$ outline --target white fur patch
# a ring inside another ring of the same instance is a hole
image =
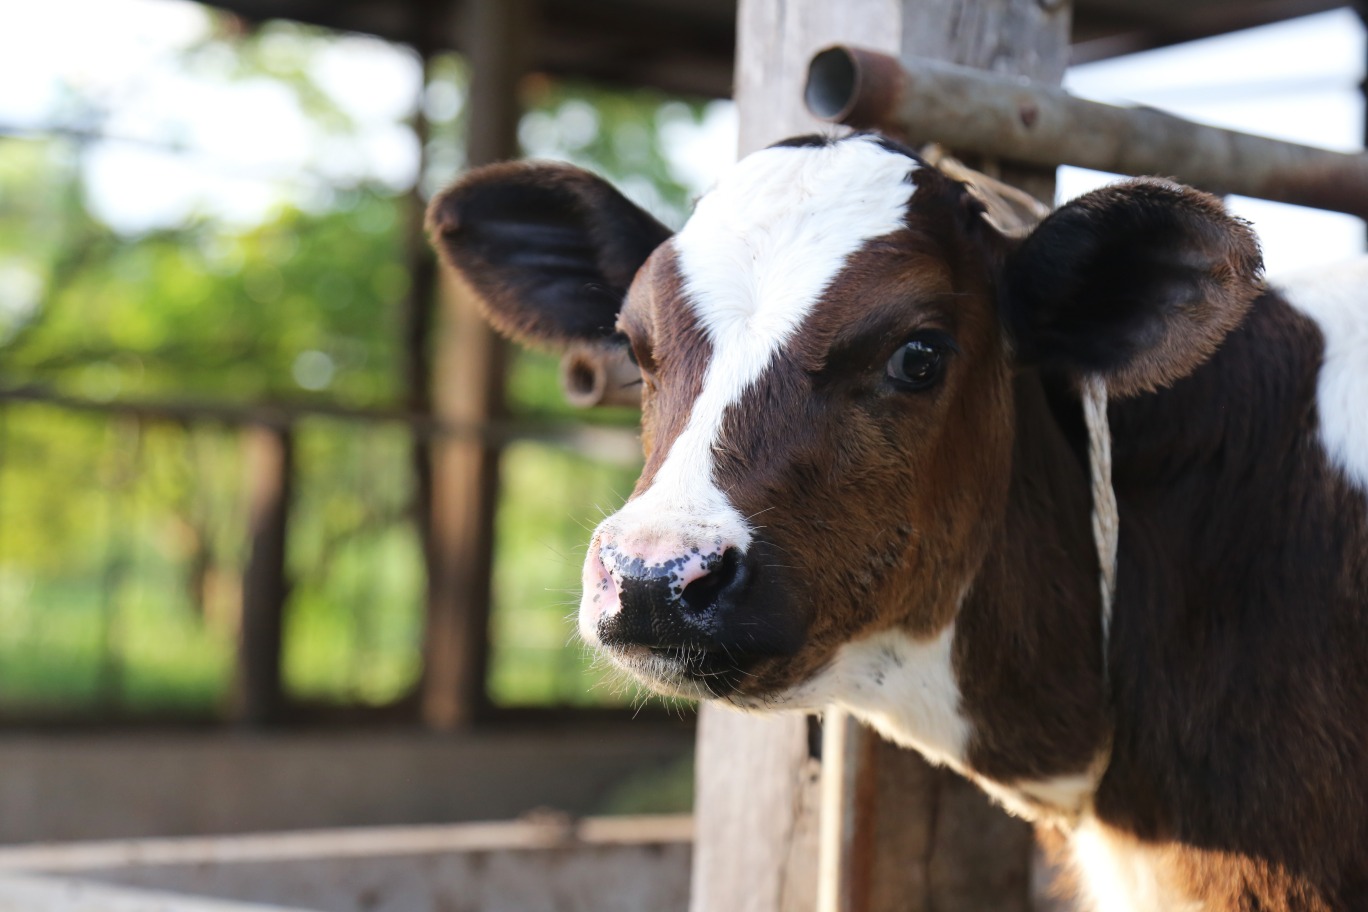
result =
[[[816,710],[830,704],[841,706],[890,740],[917,750],[930,761],[963,771],[971,727],[959,709],[961,697],[952,664],[953,623],[928,640],[919,640],[900,630],[885,631],[840,646],[833,661],[819,674],[779,696],[766,698],[765,708]]]
[[[744,159],[705,196],[673,242],[684,283],[685,299],[711,343],[712,357],[685,429],[676,439],[648,489],[600,526],[599,536],[681,541],[689,546],[722,544],[744,548],[750,543],[750,528],[713,480],[713,453],[725,414],[757,380],[797,330],[850,256],[873,239],[893,232],[903,226],[906,207],[915,188],[907,177],[918,165],[904,155],[884,149],[872,139],[860,138],[821,147],[785,147],[762,150]]]
[[[1091,809],[1093,796],[1106,763],[1103,757],[1087,771],[1045,779],[1000,783],[978,775],[968,765],[966,754],[973,727],[961,710],[961,694],[953,667],[952,651],[956,626],[952,623],[930,639],[918,639],[899,629],[888,630],[840,646],[833,661],[813,678],[783,693],[761,698],[751,706],[744,697],[734,700],[742,708],[816,711],[833,704],[841,707],[894,743],[918,751],[930,762],[949,767],[971,778],[1010,813],[1035,821],[1072,824]]]
[[[1093,818],[1087,818],[1071,833],[1069,839],[1075,868],[1085,895],[1091,902],[1088,907],[1096,912],[1201,912],[1203,905],[1184,895],[1165,882],[1158,864],[1157,849],[1144,846],[1136,841],[1113,832]]]
[[[971,771],[965,774],[1008,812],[1033,822],[1055,824],[1070,828],[1085,814],[1091,811],[1098,783],[1105,768],[1105,757],[1100,757],[1094,767],[1084,772],[1062,775],[1042,780],[1019,780],[1007,785],[975,774]]]
[[[1318,380],[1317,399],[1321,441],[1331,462],[1364,492],[1368,492],[1368,256],[1314,272],[1295,275],[1272,283],[1283,291],[1291,304],[1318,323],[1325,340],[1324,359]]]

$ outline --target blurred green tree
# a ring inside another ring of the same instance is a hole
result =
[[[111,223],[93,206],[90,161],[132,89],[102,97],[64,94],[54,130],[0,141],[0,388],[36,387],[91,401],[152,398],[243,404],[320,402],[349,407],[392,407],[403,401],[402,315],[406,300],[414,182],[427,193],[460,169],[466,73],[459,57],[439,56],[387,127],[414,142],[411,121],[421,106],[429,121],[424,172],[399,179],[328,158],[376,129],[342,104],[324,71],[338,53],[412,53],[292,24],[271,24],[244,35],[233,20],[206,12],[204,29],[168,52],[197,85],[283,87],[317,143],[302,172],[260,178],[270,203],[249,220],[200,203],[168,223],[135,230]],[[14,708],[214,711],[226,699],[245,555],[244,468],[237,434],[210,422],[154,423],[12,402],[0,408],[0,649],[0,712]],[[423,584],[405,429],[312,418],[298,425],[298,489],[288,554],[292,578],[285,657],[287,686],[299,698],[382,704],[400,697],[417,681]],[[634,465],[604,465],[567,451],[526,443],[508,449],[499,521],[491,694],[500,703],[586,703],[628,699],[612,687],[594,689],[581,650],[567,645],[583,530],[630,490]],[[674,172],[660,140],[662,126],[700,119],[701,103],[530,77],[521,136],[531,154],[569,159],[605,174],[668,224],[681,222],[693,192]],[[510,408],[520,417],[553,420],[570,416],[556,389],[554,359],[520,353],[511,371]],[[141,140],[198,168],[230,167],[183,138],[195,129],[173,126],[166,135]],[[630,424],[630,411],[592,419]]]

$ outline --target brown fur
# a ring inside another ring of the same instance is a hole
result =
[[[711,354],[711,344],[688,309],[668,306],[682,294],[682,281],[672,251],[667,246],[656,251],[642,268],[643,280],[634,286],[618,319],[617,328],[628,340],[643,376],[642,433],[645,464],[634,493],[639,493],[649,486],[669,450],[668,444],[682,433],[689,419],[692,404],[701,392],[705,369]]]
[[[1359,713],[1368,703],[1368,504],[1329,462],[1316,437],[1315,390],[1323,343],[1314,324],[1272,296],[1264,298],[1211,362],[1170,389],[1114,408],[1118,488],[1131,512],[1123,521],[1122,584],[1114,642],[1116,735],[1115,753],[1097,798],[1100,819],[1146,841],[1175,842],[1195,850],[1184,858],[1193,887],[1220,897],[1214,908],[1351,909],[1368,897],[1368,732]]]
[[[1080,773],[1111,752],[1094,801],[1097,819],[1116,842],[1158,867],[1160,880],[1212,910],[1348,910],[1368,894],[1368,672],[1368,504],[1327,460],[1316,436],[1315,385],[1323,344],[1313,324],[1261,289],[1254,237],[1210,198],[1163,181],[1131,181],[1061,210],[1019,245],[993,231],[962,187],[931,169],[921,169],[905,228],[853,255],[791,344],[724,418],[714,481],[755,528],[756,588],[782,592],[802,644],[792,655],[737,658],[730,694],[776,694],[819,673],[841,644],[893,626],[924,637],[955,621],[954,668],[973,735],[966,759],[973,775],[1005,786]],[[644,267],[616,324],[643,366],[644,490],[686,422],[710,355],[708,339],[690,315],[672,248],[664,243]],[[1086,445],[1074,382],[1084,373],[1101,373],[1116,396],[1111,411],[1121,535],[1109,681],[1103,678],[1097,560],[1091,537]],[[470,254],[437,216],[450,261],[473,282],[507,330],[550,341],[573,321],[507,301],[521,294],[516,255],[495,263]],[[912,332],[942,330],[958,344],[940,385],[914,394],[888,386],[882,367]],[[575,182],[575,199],[607,199]],[[438,200],[434,213],[461,208]]]

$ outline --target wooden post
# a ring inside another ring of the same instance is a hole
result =
[[[426,171],[430,124],[420,103],[413,117],[413,126],[420,149],[419,178],[407,198],[406,255],[410,284],[403,306],[401,337],[402,364],[399,369],[405,407],[411,414],[430,417],[432,413],[432,362],[430,348],[437,290],[437,262],[424,229],[426,206],[422,178]],[[425,568],[430,572],[434,565],[430,526],[432,518],[432,453],[428,436],[415,427],[410,440],[410,463],[413,475],[412,516],[423,550]],[[415,45],[423,64],[424,86],[428,82],[433,51],[430,40]],[[436,22],[426,22],[423,29],[430,39],[436,36]]]
[[[425,663],[421,697],[423,718],[430,727],[446,731],[469,724],[484,705],[494,517],[498,493],[498,447],[490,441],[437,438],[433,443],[428,598],[425,637]],[[528,28],[526,4],[520,0],[472,0],[466,11],[471,81],[466,158],[472,167],[517,155],[518,89]],[[505,347],[479,316],[469,293],[445,270],[439,283],[439,325],[434,343],[435,383],[433,406],[436,418],[458,425],[485,425],[503,413]]]
[[[293,484],[293,439],[289,428],[253,424],[244,430],[245,460],[249,490],[249,522],[250,553],[242,585],[242,605],[234,698],[234,716],[247,725],[262,725],[278,720],[284,704],[281,662],[284,607],[289,591],[286,564],[289,510]]]
[[[811,912],[817,890],[818,816],[820,764],[808,720],[801,715],[743,716],[706,703],[700,710],[696,758],[695,833],[690,909],[694,912]]]
[[[821,886],[822,912],[882,912],[894,910],[1031,910],[1030,872],[1033,844],[1028,826],[1003,815],[973,786],[885,742],[849,721],[825,735],[819,751],[803,716],[746,717],[708,703],[700,712],[692,912],[771,912],[818,908],[820,869],[829,872]],[[844,42],[904,57],[934,58],[1059,84],[1068,58],[1069,0],[740,0],[736,84],[742,155],[795,133],[831,130],[804,111],[803,90],[808,61],[819,48]],[[818,754],[840,757],[828,770],[839,781],[826,783],[827,827],[820,837]],[[1053,174],[1008,175],[1008,179],[1049,200]]]

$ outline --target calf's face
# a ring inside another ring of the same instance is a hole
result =
[[[641,371],[645,468],[627,504],[595,529],[586,555],[579,623],[582,636],[647,685],[663,692],[759,705],[801,702],[803,686],[830,666],[840,647],[884,632],[928,642],[950,627],[1007,507],[1017,422],[1012,382],[1022,368],[1103,375],[1116,396],[1139,392],[1181,377],[1209,355],[1255,295],[1259,258],[1251,234],[1210,198],[1164,181],[1137,181],[1100,191],[1063,208],[1020,242],[998,233],[967,189],[887,140],[860,134],[840,140],[800,139],[749,156],[702,198],[689,222],[675,237],[598,179],[564,165],[500,165],[469,175],[433,202],[429,223],[446,261],[469,283],[494,325],[524,342],[555,348],[580,340],[629,347]]]

